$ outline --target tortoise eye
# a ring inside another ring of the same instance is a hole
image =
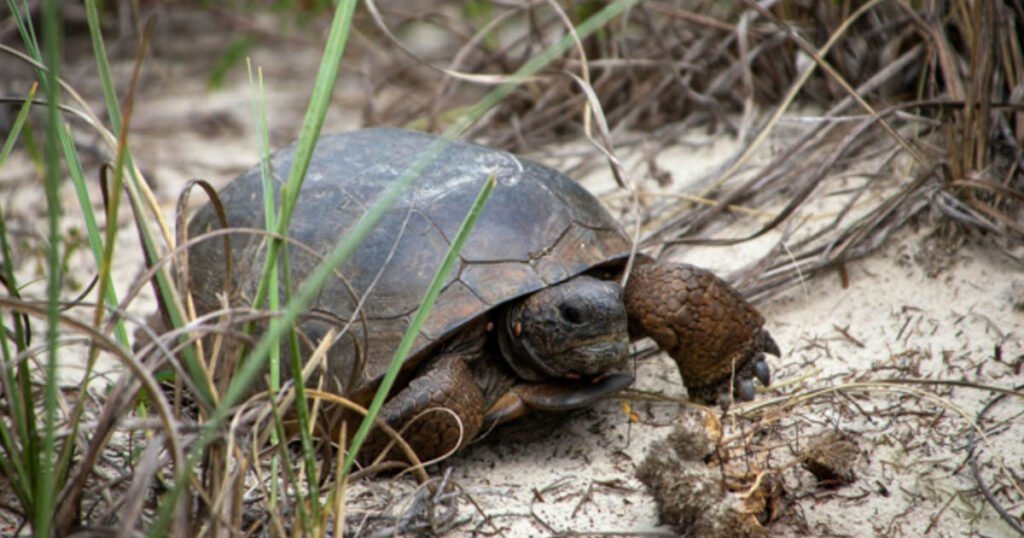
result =
[[[566,304],[562,304],[559,308],[560,314],[565,321],[574,324],[579,324],[583,320],[579,310],[573,306]]]

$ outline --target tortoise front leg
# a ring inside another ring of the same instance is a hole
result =
[[[383,405],[379,417],[401,434],[404,440],[409,443],[420,459],[425,462],[442,456],[462,447],[476,436],[481,427],[485,405],[484,397],[471,372],[462,353],[446,353],[438,358],[423,372]],[[375,429],[361,451],[360,460],[375,458],[391,439],[379,429]],[[394,456],[399,452],[393,449],[388,456]]]
[[[691,399],[727,406],[734,394],[741,400],[749,401],[754,398],[753,378],[758,378],[766,387],[770,382],[770,370],[765,360],[765,352],[779,357],[780,349],[763,326],[764,317],[731,286],[710,272],[687,264],[654,262],[649,260],[638,260],[627,283],[625,297],[631,338],[650,337],[675,360]]]
[[[619,372],[611,372],[589,381],[575,380],[570,382],[554,380],[540,383],[522,383],[511,386],[490,408],[485,415],[483,422],[485,429],[522,417],[533,411],[566,411],[584,408],[613,395],[629,386],[634,380],[633,376]]]

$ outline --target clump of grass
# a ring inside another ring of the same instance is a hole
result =
[[[332,460],[317,461],[314,444],[335,441],[314,437],[315,403],[332,397],[297,384],[243,401],[253,380],[265,370],[265,358],[285,340],[294,338],[293,323],[319,288],[377,222],[406,185],[456,136],[461,134],[520,84],[571,45],[569,36],[545,50],[510,79],[469,109],[441,141],[395,184],[339,244],[318,271],[285,299],[276,323],[254,337],[235,371],[215,373],[212,367],[218,363],[216,333],[226,327],[193,323],[186,292],[168,274],[169,263],[188,245],[175,245],[131,156],[128,134],[135,85],[131,84],[122,109],[111,77],[95,2],[86,1],[86,12],[110,122],[109,131],[79,98],[77,112],[103,137],[115,159],[104,179],[107,227],[103,234],[90,216],[95,200],[79,196],[97,261],[98,294],[107,304],[62,300],[60,293],[60,240],[51,236],[49,307],[41,308],[20,296],[5,231],[4,305],[16,314],[13,331],[4,331],[4,392],[20,405],[5,408],[0,434],[11,464],[0,469],[8,480],[34,486],[16,491],[23,522],[40,534],[65,534],[76,528],[111,525],[157,535],[216,534],[222,529],[271,528],[279,532],[323,533],[332,520],[340,533],[344,522],[344,493],[353,457],[407,352],[399,352],[352,445],[325,500],[320,485],[334,474]],[[288,284],[288,267],[275,268],[278,250],[283,252],[295,200],[330,99],[355,2],[345,2],[338,6],[293,167],[276,212],[268,212],[268,262],[252,308],[232,311],[241,320],[267,319],[264,300],[278,275]],[[61,412],[55,357],[62,337],[57,324],[85,338],[89,347],[89,366],[101,352],[118,358],[127,370],[93,406],[90,367],[68,415]],[[126,193],[150,268],[119,301],[109,280],[122,191]],[[150,343],[132,352],[123,324],[128,306],[149,279],[157,291],[168,333],[159,335],[144,325],[139,328]],[[59,95],[49,90],[51,135],[47,139],[45,170],[54,179],[64,170],[55,152],[62,147],[64,161],[80,173],[75,148],[58,111]],[[18,22],[26,24],[22,42],[35,53],[40,76],[50,90],[57,88],[56,59],[40,57],[27,15],[12,4]],[[579,26],[581,36],[599,30],[632,2],[622,1],[596,12]],[[485,201],[491,185],[488,181],[447,257],[447,269]],[[25,315],[49,318],[46,346],[31,348],[28,333],[33,323]],[[283,417],[299,417],[300,457],[287,448]],[[270,502],[257,511],[242,495],[252,479]],[[42,352],[51,357],[44,378],[33,377],[29,368],[31,355]],[[114,482],[101,479],[107,462],[116,457],[125,463]],[[158,371],[172,367],[177,388],[172,393],[158,385]],[[308,379],[311,369],[293,352],[292,378]],[[148,30],[142,33],[134,80],[138,79],[148,43]],[[51,197],[48,207],[53,233],[62,210]],[[78,321],[70,314],[83,307],[94,309],[91,322]],[[259,455],[278,454],[268,476]],[[431,289],[435,298],[446,276],[442,265]],[[421,325],[433,300],[429,291],[417,320]],[[13,132],[5,145],[5,157],[20,133]],[[405,341],[411,343],[420,326],[414,322]],[[57,423],[73,433],[57,438]],[[174,249],[162,255],[161,241]],[[44,388],[40,397],[33,384]],[[154,499],[156,489],[167,490]]]

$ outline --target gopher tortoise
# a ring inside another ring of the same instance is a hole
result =
[[[327,389],[364,404],[370,401],[440,262],[483,181],[494,174],[496,186],[431,313],[420,332],[381,415],[388,424],[400,430],[422,459],[434,458],[459,448],[489,428],[535,410],[564,410],[584,407],[629,385],[633,378],[621,370],[631,341],[649,336],[675,360],[691,399],[713,404],[754,398],[753,378],[767,385],[771,379],[764,353],[779,355],[779,349],[763,326],[764,318],[729,285],[706,270],[685,264],[656,262],[640,254],[624,289],[619,285],[632,245],[618,223],[591,193],[557,171],[514,155],[475,144],[452,142],[419,175],[315,299],[297,325],[308,354],[331,328],[347,330],[329,348],[326,359]],[[373,203],[438,138],[392,127],[323,135],[318,142],[290,224],[289,237],[309,248],[288,248],[292,283],[299,286]],[[220,293],[228,288],[232,304],[245,304],[253,297],[264,260],[265,237],[251,233],[230,233],[233,271],[225,284],[225,254],[221,239],[199,241],[188,253],[190,286],[199,313],[221,309]],[[260,228],[265,225],[260,170],[256,166],[219,191],[230,228]],[[275,152],[269,160],[276,191],[280,190],[296,152],[293,146]],[[198,211],[187,228],[192,239],[221,226],[209,203]]]

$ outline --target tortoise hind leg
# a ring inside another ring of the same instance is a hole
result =
[[[770,370],[765,359],[765,353],[779,356],[779,347],[763,327],[764,317],[733,288],[710,272],[691,265],[645,261],[637,264],[632,271],[625,292],[631,338],[650,337],[675,360],[691,399],[727,406],[734,395],[741,400],[752,400],[754,396],[754,377],[767,386],[770,382]]]
[[[380,418],[402,435],[423,462],[443,456],[462,447],[476,436],[482,423],[484,404],[484,397],[473,377],[462,354],[452,353],[441,356],[397,394],[385,403],[380,412]],[[392,439],[376,427],[359,453],[361,461],[377,457]],[[388,456],[397,457],[399,450],[392,450]]]

